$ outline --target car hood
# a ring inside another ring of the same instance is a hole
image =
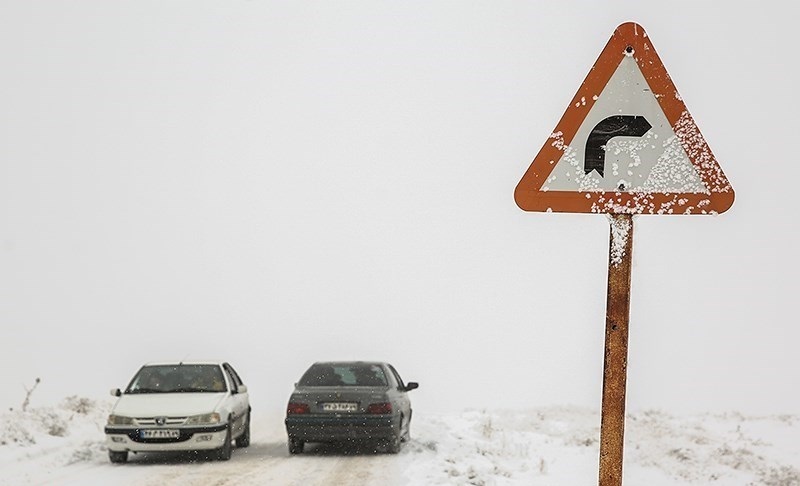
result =
[[[125,394],[120,397],[114,407],[112,414],[133,417],[149,417],[158,416],[181,417],[210,413],[215,411],[217,407],[224,398],[227,393],[157,393],[153,394]]]

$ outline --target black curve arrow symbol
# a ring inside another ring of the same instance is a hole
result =
[[[652,126],[643,116],[621,115],[615,115],[606,118],[598,123],[591,131],[586,142],[584,162],[584,171],[587,175],[593,170],[597,171],[602,178],[604,175],[606,145],[610,139],[621,136],[642,137]]]

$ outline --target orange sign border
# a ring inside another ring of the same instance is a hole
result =
[[[518,183],[514,195],[515,201],[520,208],[526,211],[619,214],[720,214],[732,206],[734,199],[733,189],[693,120],[644,29],[636,23],[629,22],[619,25],[598,58],[553,132]],[[595,96],[601,93],[625,56],[629,47],[633,49],[633,56],[671,126],[709,193],[652,193],[593,191],[551,191],[541,189],[584,121],[595,101]]]

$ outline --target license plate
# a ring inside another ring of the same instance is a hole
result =
[[[357,403],[353,402],[331,402],[327,403],[322,403],[322,410],[328,412],[353,412],[357,411]]]
[[[140,430],[140,437],[144,439],[172,439],[179,438],[180,434],[180,431],[175,429],[148,429],[146,430]]]

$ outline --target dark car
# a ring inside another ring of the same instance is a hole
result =
[[[319,362],[312,365],[302,376],[289,400],[285,422],[288,438],[289,453],[296,454],[303,452],[306,442],[348,442],[352,443],[371,442],[384,447],[387,452],[398,453],[402,443],[410,439],[410,424],[413,413],[407,391],[418,388],[418,383],[413,382],[405,383],[392,365],[382,362]]]

